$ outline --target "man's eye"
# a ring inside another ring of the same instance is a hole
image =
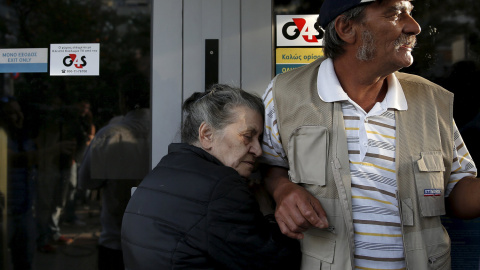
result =
[[[400,17],[401,13],[402,12],[395,12],[394,14],[393,12],[390,16],[386,16],[394,19],[398,19]]]

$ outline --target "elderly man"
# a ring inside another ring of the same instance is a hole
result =
[[[480,181],[476,180],[477,170],[455,125],[452,114],[453,94],[420,77],[396,71],[413,64],[412,51],[421,28],[411,15],[413,7],[411,1],[393,0],[325,0],[321,8],[318,22],[325,30],[325,58],[278,76],[271,82],[264,96],[266,111],[263,160],[266,186],[276,203],[275,215],[283,233],[293,238],[302,239],[302,269],[450,269],[450,240],[439,218],[450,210],[459,217],[472,218],[480,215]]]

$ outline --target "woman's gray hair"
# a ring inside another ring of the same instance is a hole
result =
[[[254,94],[249,93],[239,88],[224,84],[215,84],[205,92],[196,92],[185,101],[182,106],[183,114],[183,124],[181,130],[181,139],[183,143],[193,144],[199,141],[199,127],[204,122],[214,128],[214,130],[221,131],[228,125],[235,122],[236,116],[233,109],[240,106],[247,107],[259,113],[264,120],[264,106],[261,98]]]
[[[324,53],[326,57],[334,59],[337,57],[342,55],[345,51],[343,47],[345,43],[338,35],[335,28],[335,18],[327,26],[325,30],[324,43]],[[364,13],[363,12],[366,6],[367,5],[360,5],[347,11],[340,15],[342,17],[338,18],[341,19],[345,22],[352,21],[350,20],[359,22],[363,20]]]

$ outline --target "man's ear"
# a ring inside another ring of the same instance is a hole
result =
[[[345,43],[350,44],[354,44],[356,41],[356,34],[358,30],[358,24],[351,20],[345,21],[345,16],[343,15],[339,15],[335,20],[335,28],[338,35]]]
[[[208,150],[212,149],[213,141],[213,129],[210,125],[203,121],[199,128],[199,140],[200,144],[203,149],[208,151]]]

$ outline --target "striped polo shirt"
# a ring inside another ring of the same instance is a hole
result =
[[[395,165],[396,133],[395,110],[408,110],[408,105],[401,86],[394,74],[387,77],[388,89],[385,99],[381,102],[376,103],[372,109],[367,113],[344,92],[336,76],[331,59],[325,59],[319,69],[317,84],[319,97],[326,102],[340,102],[342,106],[349,156],[352,181],[352,207],[355,235],[355,263],[356,269],[405,269],[404,255],[399,212],[396,198],[397,184]],[[288,161],[282,146],[277,124],[272,91],[272,82],[263,97],[266,108],[266,114],[262,162],[269,164],[288,168]],[[454,126],[454,136],[455,142],[452,142],[453,160],[451,177],[445,194],[448,195],[458,180],[466,176],[476,176],[476,168],[465,146],[456,126]]]

